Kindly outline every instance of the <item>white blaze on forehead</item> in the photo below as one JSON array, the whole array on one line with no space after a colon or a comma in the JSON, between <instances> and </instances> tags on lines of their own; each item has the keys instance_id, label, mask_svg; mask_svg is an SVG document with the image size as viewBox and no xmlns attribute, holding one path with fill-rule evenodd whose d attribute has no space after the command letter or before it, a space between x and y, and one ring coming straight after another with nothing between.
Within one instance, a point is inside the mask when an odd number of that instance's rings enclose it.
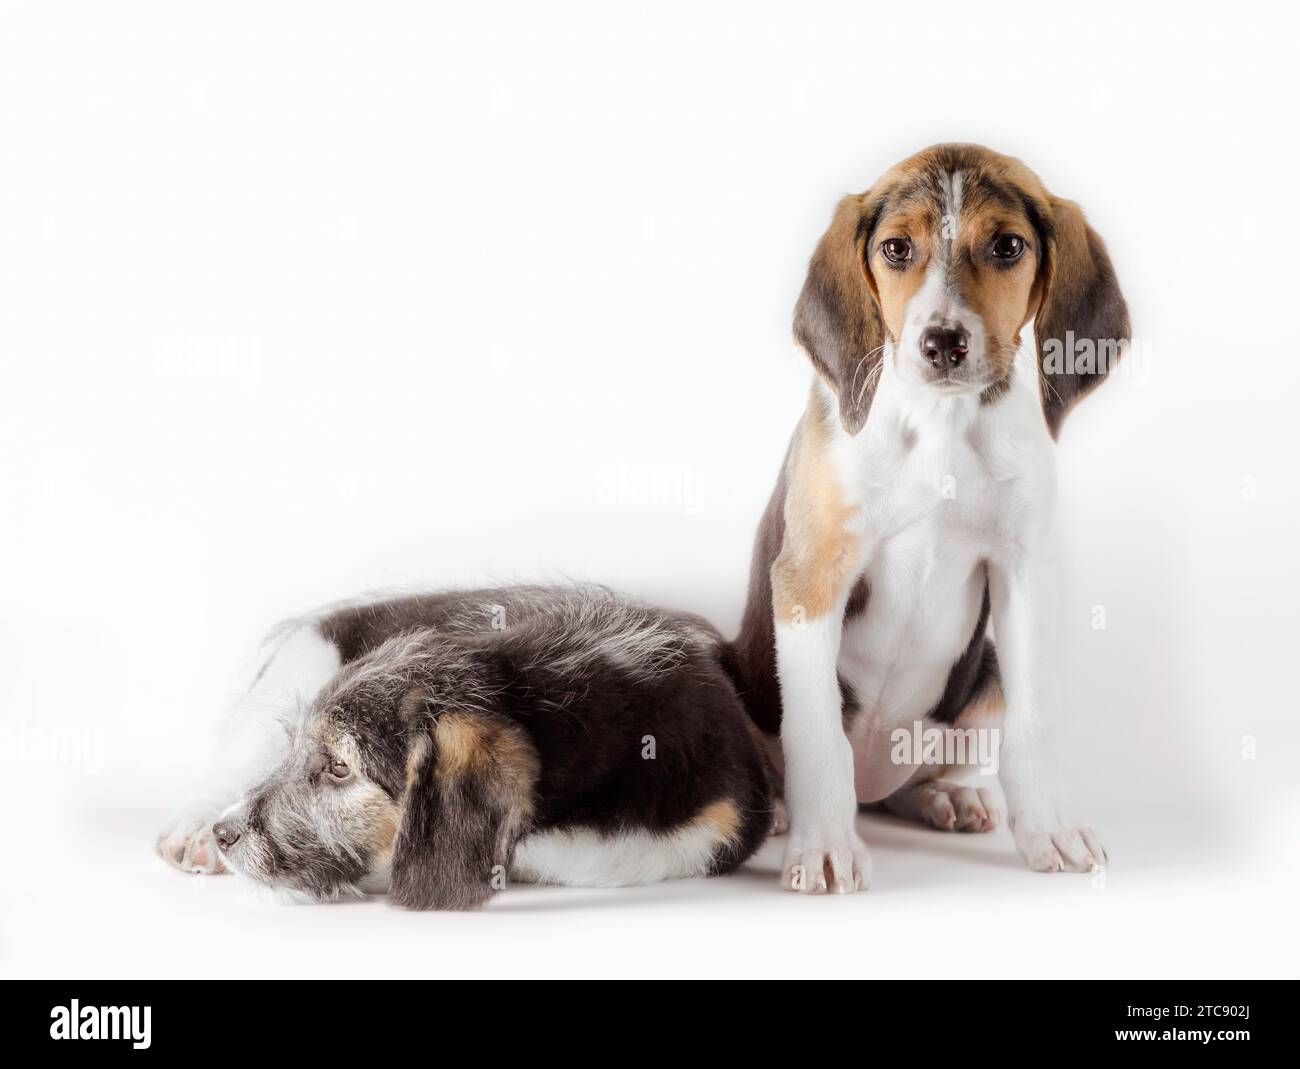
<instances>
[{"instance_id":1,"label":"white blaze on forehead","mask_svg":"<svg viewBox=\"0 0 1300 1069\"><path fill-rule=\"evenodd\" d=\"M949 174L944 174L943 181L944 216L955 220L962 212L962 173L957 170Z\"/></svg>"},{"instance_id":2,"label":"white blaze on forehead","mask_svg":"<svg viewBox=\"0 0 1300 1069\"><path fill-rule=\"evenodd\" d=\"M908 302L899 349L905 353L917 352L923 332L930 326L965 329L969 337L967 369L978 369L984 365L984 330L981 318L969 307L961 293L958 280L952 273L954 251L963 204L964 171L955 170L939 175L940 218L937 239L932 243L931 252L922 282Z\"/></svg>"},{"instance_id":3,"label":"white blaze on forehead","mask_svg":"<svg viewBox=\"0 0 1300 1069\"><path fill-rule=\"evenodd\" d=\"M957 225L962 208L963 176L961 170L949 173L944 173L941 179L941 219L940 236L950 244L957 235Z\"/></svg>"}]
</instances>

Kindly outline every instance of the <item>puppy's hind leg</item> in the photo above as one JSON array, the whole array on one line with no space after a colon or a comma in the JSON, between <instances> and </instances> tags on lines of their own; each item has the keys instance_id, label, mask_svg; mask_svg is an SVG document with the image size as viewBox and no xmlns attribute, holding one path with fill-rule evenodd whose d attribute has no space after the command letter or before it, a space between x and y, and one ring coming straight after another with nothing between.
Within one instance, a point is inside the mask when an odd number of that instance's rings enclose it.
<instances>
[{"instance_id":1,"label":"puppy's hind leg","mask_svg":"<svg viewBox=\"0 0 1300 1069\"><path fill-rule=\"evenodd\" d=\"M986 788L968 786L947 780L937 779L907 785L885 800L884 806L898 816L928 824L939 830L973 832L987 832L996 828L1001 819L1001 813L993 792Z\"/></svg>"},{"instance_id":2,"label":"puppy's hind leg","mask_svg":"<svg viewBox=\"0 0 1300 1069\"><path fill-rule=\"evenodd\" d=\"M178 818L158 837L157 850L168 863L186 872L216 874L226 871L215 847L211 824L276 766L289 747L290 717L313 700L338 669L341 661L336 646L323 637L313 623L294 625L281 636L248 690L224 718L214 742L206 773L199 777L194 796Z\"/></svg>"},{"instance_id":3,"label":"puppy's hind leg","mask_svg":"<svg viewBox=\"0 0 1300 1069\"><path fill-rule=\"evenodd\" d=\"M944 831L987 832L996 828L1002 819L1001 804L991 782L987 787L960 781L979 767L980 772L989 773L996 768L983 763L996 758L1005 703L998 674L996 657L991 643L985 646L976 674L965 697L965 703L951 724L946 726L947 742L953 744L949 759L958 762L945 767L921 766L908 782L883 801L884 807L902 818L914 820ZM987 778L976 773L970 777L976 781Z\"/></svg>"}]
</instances>

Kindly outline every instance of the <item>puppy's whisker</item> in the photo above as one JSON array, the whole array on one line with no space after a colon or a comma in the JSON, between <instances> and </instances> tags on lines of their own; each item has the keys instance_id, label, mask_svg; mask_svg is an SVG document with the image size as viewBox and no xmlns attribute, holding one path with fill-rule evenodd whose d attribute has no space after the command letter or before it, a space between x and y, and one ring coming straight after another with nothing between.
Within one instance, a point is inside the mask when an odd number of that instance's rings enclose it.
<instances>
[{"instance_id":1,"label":"puppy's whisker","mask_svg":"<svg viewBox=\"0 0 1300 1069\"><path fill-rule=\"evenodd\" d=\"M855 403L859 403L867 390L879 377L885 361L879 360L868 373L861 386L854 394ZM853 386L856 382L857 376L863 365L873 356L882 352L887 346L882 344L866 352L858 363L851 384L850 391L853 392Z\"/></svg>"},{"instance_id":2,"label":"puppy's whisker","mask_svg":"<svg viewBox=\"0 0 1300 1069\"><path fill-rule=\"evenodd\" d=\"M1045 399L1049 390L1055 397L1057 402L1063 404L1064 402L1060 394L1052 384L1049 378L1045 375L1040 375L1039 377Z\"/></svg>"}]
</instances>

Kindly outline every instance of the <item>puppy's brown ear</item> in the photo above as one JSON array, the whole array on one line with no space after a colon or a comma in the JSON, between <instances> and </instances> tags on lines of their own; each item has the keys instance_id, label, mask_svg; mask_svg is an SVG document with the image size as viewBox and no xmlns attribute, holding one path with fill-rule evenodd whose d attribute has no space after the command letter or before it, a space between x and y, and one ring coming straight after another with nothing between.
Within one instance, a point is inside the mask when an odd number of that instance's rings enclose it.
<instances>
[{"instance_id":1,"label":"puppy's brown ear","mask_svg":"<svg viewBox=\"0 0 1300 1069\"><path fill-rule=\"evenodd\" d=\"M1050 197L1050 218L1046 229L1046 251L1041 278L1042 296L1035 322L1035 332L1038 345L1042 402L1047 424L1054 438L1071 407L1105 378L1124 352L1130 337L1129 314L1103 241L1089 225L1077 203Z\"/></svg>"},{"instance_id":2,"label":"puppy's brown ear","mask_svg":"<svg viewBox=\"0 0 1300 1069\"><path fill-rule=\"evenodd\" d=\"M838 398L841 422L848 433L856 434L865 423L876 387L886 334L865 257L871 193L847 196L840 201L830 227L822 237L810 261L807 276L795 309L794 332L796 342L805 349L820 374L833 388Z\"/></svg>"},{"instance_id":3,"label":"puppy's brown ear","mask_svg":"<svg viewBox=\"0 0 1300 1069\"><path fill-rule=\"evenodd\" d=\"M503 719L479 712L439 712L428 706L409 710L411 746L407 760L407 780L392 860L390 896L394 903L407 909L471 909L479 906L505 884L517 842L531 821L538 765L535 751L521 728Z\"/></svg>"}]
</instances>

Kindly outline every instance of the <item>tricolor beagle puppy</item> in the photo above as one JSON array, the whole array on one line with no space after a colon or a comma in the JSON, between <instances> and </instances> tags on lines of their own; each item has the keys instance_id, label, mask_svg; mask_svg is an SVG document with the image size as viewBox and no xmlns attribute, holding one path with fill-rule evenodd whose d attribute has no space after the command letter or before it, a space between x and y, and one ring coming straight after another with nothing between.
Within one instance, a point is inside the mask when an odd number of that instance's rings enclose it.
<instances>
[{"instance_id":1,"label":"tricolor beagle puppy","mask_svg":"<svg viewBox=\"0 0 1300 1069\"><path fill-rule=\"evenodd\" d=\"M942 779L943 766L900 757L892 739L918 725L1000 730L999 775L1017 848L1034 870L1085 872L1106 859L1095 833L1065 817L1044 750L1043 731L1057 714L1051 646L1058 574L1054 556L1054 438L1073 403L1100 383L1128 344L1130 319L1104 246L1075 203L1052 196L1024 164L976 145L944 145L927 149L890 170L865 193L843 197L811 260L794 319L794 333L817 373L755 543L750 594L737 646L750 708L783 772L790 836L782 870L786 886L806 892L863 890L871 877L868 851L855 830L856 804L882 801L898 814L948 829L987 831L1000 819L991 793ZM1036 345L1020 355L1021 332L1032 319Z\"/></svg>"}]
</instances>

